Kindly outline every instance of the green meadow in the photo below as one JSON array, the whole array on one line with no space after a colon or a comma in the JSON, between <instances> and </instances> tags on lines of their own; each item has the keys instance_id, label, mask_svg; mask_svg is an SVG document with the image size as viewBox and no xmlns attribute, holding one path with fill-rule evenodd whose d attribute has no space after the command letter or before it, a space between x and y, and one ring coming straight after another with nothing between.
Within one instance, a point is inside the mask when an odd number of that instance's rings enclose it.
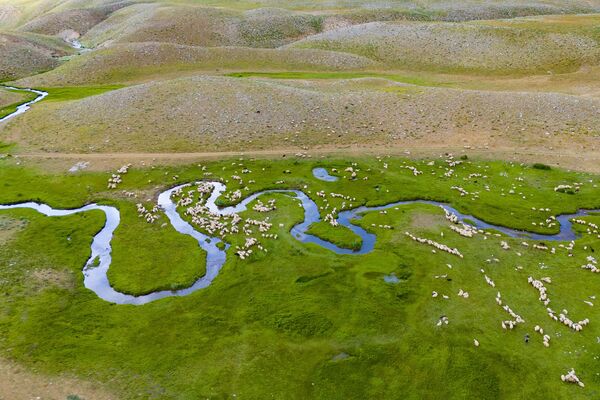
<instances>
[{"instance_id":1,"label":"green meadow","mask_svg":"<svg viewBox=\"0 0 600 400\"><path fill-rule=\"evenodd\" d=\"M0 211L0 286L0 354L45 374L69 374L101 382L126 399L271 398L301 399L510 398L595 398L600 387L598 351L599 313L593 304L598 293L597 275L581 267L598 246L598 235L585 225L573 224L580 235L570 251L567 243L545 241L555 252L533 248L534 241L480 233L470 238L455 233L439 207L417 203L366 214L355 222L378 237L373 252L362 255L338 255L317 245L300 243L288 231L304 217L295 199L280 193L261 196L239 215L245 219L268 219L277 238L259 238L266 251L256 250L245 260L234 254L245 238L244 232L223 234L224 241L230 244L225 265L210 286L183 297L170 297L140 306L108 304L83 286L82 267L89 256L91 239L105 223L99 210L65 217L45 217L31 210ZM415 159L360 157L349 160L295 158L282 160L241 158L177 167L132 167L117 189L106 189L110 172L51 173L20 164L10 157L0 161L0 204L39 201L57 208L75 208L91 202L118 207L122 219L112 241L113 258L108 275L114 289L137 295L188 286L205 272L205 254L191 238L176 232L162 213L153 224L137 216L136 203L151 207L161 191L180 183L221 179L228 187L218 203L225 205L236 203L231 194L240 189L243 197L267 189L301 189L321 207L321 217L331 211L412 199L439 200L493 224L542 233L557 233L559 227L542 225L550 216L573 212L580 208L600 208L598 176L528 165L444 158L419 160ZM590 318L591 323L578 333L550 319L536 289L527 283L527 277L552 279L546 286L555 312L565 309L574 321ZM319 222L309 231L342 247L356 248L359 238L344 227ZM498 291L507 304L526 321L512 330L502 330L501 322L512 318L494 301ZM405 232L459 249L463 259L410 239ZM311 170L319 165L340 178L334 183L313 178ZM586 387L562 382L560 376L573 367ZM254 210L252 205L274 199L276 208L263 214ZM537 324L551 337L549 347L543 346ZM572 194L554 190L558 185L572 185ZM581 218L598 225L600 215ZM395 284L383 280L392 273L399 279ZM486 284L485 275L495 282L495 288ZM469 293L468 299L457 295L460 289ZM443 315L450 323L437 326ZM407 166L422 172L416 176Z\"/></svg>"},{"instance_id":2,"label":"green meadow","mask_svg":"<svg viewBox=\"0 0 600 400\"><path fill-rule=\"evenodd\" d=\"M42 88L41 90L48 92L48 97L43 100L51 102L56 101L66 101L82 99L83 98L100 94L113 90L119 89L125 86L121 85L102 85L98 86L82 86L62 87Z\"/></svg>"},{"instance_id":3,"label":"green meadow","mask_svg":"<svg viewBox=\"0 0 600 400\"><path fill-rule=\"evenodd\" d=\"M0 123L0 399L113 400L243 400L600 399L600 267L596 250L600 250L600 0L481 1L237 0L68 1L0 0L0 81L8 86L43 90L49 94L24 114ZM34 93L0 87L0 119L36 97ZM49 218L30 209L2 207L27 202L43 203L56 210L70 210L93 204L112 207ZM303 191L320 216L301 226L307 211L292 191ZM234 214L209 211L242 203L247 209ZM321 167L338 180L319 180L312 172ZM467 217L457 222L446 205ZM226 187L217 199L210 195L222 185ZM367 212L339 214L365 206ZM593 210L576 218L563 216Z\"/></svg>"}]
</instances>

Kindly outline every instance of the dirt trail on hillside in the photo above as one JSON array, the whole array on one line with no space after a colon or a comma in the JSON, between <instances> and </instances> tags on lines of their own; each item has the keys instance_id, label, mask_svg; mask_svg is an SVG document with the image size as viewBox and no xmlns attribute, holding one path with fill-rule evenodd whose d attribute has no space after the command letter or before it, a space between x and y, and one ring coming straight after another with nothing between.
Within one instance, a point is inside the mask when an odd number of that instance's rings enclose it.
<instances>
[{"instance_id":1,"label":"dirt trail on hillside","mask_svg":"<svg viewBox=\"0 0 600 400\"><path fill-rule=\"evenodd\" d=\"M517 149L509 147L496 147L492 149L455 147L439 145L403 145L401 146L358 146L332 147L326 146L310 149L287 148L268 150L213 152L170 153L69 153L29 153L15 154L15 156L29 163L40 164L55 169L61 169L70 167L74 161L90 161L90 170L103 170L114 167L124 162L134 162L149 165L170 165L190 163L196 161L235 157L263 157L267 158L284 157L294 157L301 154L306 157L319 158L334 157L341 158L345 156L354 157L365 155L395 155L411 157L436 157L444 153L465 154L476 159L515 161L527 163L541 162L563 168L596 173L600 173L600 153L596 151L580 151L568 149L563 151L558 151L538 149Z\"/></svg>"}]
</instances>

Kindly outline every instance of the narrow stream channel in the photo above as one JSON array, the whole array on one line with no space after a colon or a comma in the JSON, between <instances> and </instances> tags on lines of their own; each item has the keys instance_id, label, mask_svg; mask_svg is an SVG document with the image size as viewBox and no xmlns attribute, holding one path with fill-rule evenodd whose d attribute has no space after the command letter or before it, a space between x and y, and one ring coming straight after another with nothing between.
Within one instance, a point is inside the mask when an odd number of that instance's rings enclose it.
<instances>
[{"instance_id":1,"label":"narrow stream channel","mask_svg":"<svg viewBox=\"0 0 600 400\"><path fill-rule=\"evenodd\" d=\"M197 240L200 247L207 252L206 273L189 287L184 289L159 291L140 296L134 296L119 292L112 288L108 279L107 273L111 263L111 242L115 231L120 223L120 212L115 207L92 204L80 208L67 210L55 209L45 204L30 202L6 205L0 205L0 210L21 209L31 209L50 217L60 217L93 210L103 211L107 219L105 225L94 237L91 246L91 254L83 269L85 287L93 291L98 297L111 303L140 305L166 297L184 296L210 285L219 273L226 260L228 244L222 250L217 245L222 241L216 237L211 237L195 229L179 215L171 198L173 192L191 184L183 184L165 191L158 196L158 203L174 228L180 233L191 236ZM219 208L215 202L226 189L225 185L219 182L210 182L213 186L213 190L207 201L206 205L211 213L222 215L229 215L245 211L248 204L261 195L268 193L285 193L299 200L304 210L304 221L294 226L290 232L294 238L303 243L313 243L336 253L358 255L368 253L374 249L376 239L375 235L351 222L362 218L362 214L417 203L436 205L458 216L460 222L467 220L478 229L493 229L515 238L528 238L536 240L557 241L575 240L577 236L572 229L570 219L586 215L600 210L580 210L576 213L557 216L557 220L560 224L560 232L555 235L545 235L526 232L489 224L473 216L460 213L448 204L424 200L402 201L375 207L362 206L351 210L340 212L337 219L338 224L346 227L362 238L362 247L356 251L339 247L332 243L307 233L310 225L321 220L317 204L301 190L266 190L250 195L235 206ZM32 92L38 95L35 99L18 106L16 111L0 119L2 122L26 112L32 104L40 101L47 96L48 92L32 89L25 89L3 86L5 89ZM323 168L314 168L313 175L318 179L329 182L338 180L336 176L332 176Z\"/></svg>"},{"instance_id":2,"label":"narrow stream channel","mask_svg":"<svg viewBox=\"0 0 600 400\"><path fill-rule=\"evenodd\" d=\"M1 86L0 84L0 88L9 90L16 91L28 92L37 94L36 98L32 100L19 105L15 111L1 118L0 119L0 123L4 122L19 115L24 113L29 110L31 105L40 101L45 98L49 94L46 92L34 89L23 88L19 88L8 86Z\"/></svg>"},{"instance_id":3,"label":"narrow stream channel","mask_svg":"<svg viewBox=\"0 0 600 400\"><path fill-rule=\"evenodd\" d=\"M91 254L83 269L85 287L91 290L101 298L112 303L141 305L162 298L176 296L184 296L206 287L216 278L225 262L229 245L225 244L225 249L220 249L218 245L221 240L198 231L180 216L171 197L172 192L191 185L184 184L162 192L158 198L158 203L174 228L180 233L195 238L200 246L207 254L205 275L186 289L157 291L143 296L134 296L118 292L111 287L107 274L111 261L111 242L115 231L120 223L120 213L115 207L92 204L80 208L68 210L53 209L47 205L30 202L8 205L0 205L0 210L21 209L32 209L46 216L57 217L93 210L101 210L106 216L106 223L102 230L94 236L91 246ZM229 215L247 210L247 205L261 195L268 193L284 193L298 200L302 205L304 212L304 220L291 229L291 235L302 243L314 243L338 254L360 255L373 251L377 236L351 222L360 219L364 213L388 209L416 203L435 205L457 215L460 221L469 220L470 224L480 229L493 229L513 238L525 238L549 241L564 241L573 240L577 237L572 228L570 219L587 215L600 210L581 210L573 214L560 215L556 218L560 224L560 233L553 235L534 234L490 224L470 215L462 214L448 204L425 200L401 201L377 207L363 206L340 213L337 220L339 225L347 227L362 238L362 247L357 251L341 248L329 242L307 233L308 226L321 220L317 204L300 190L266 190L250 195L235 206L219 208L215 202L226 189L225 185L219 182L210 182L214 187L206 204L211 213L222 215Z\"/></svg>"}]
</instances>

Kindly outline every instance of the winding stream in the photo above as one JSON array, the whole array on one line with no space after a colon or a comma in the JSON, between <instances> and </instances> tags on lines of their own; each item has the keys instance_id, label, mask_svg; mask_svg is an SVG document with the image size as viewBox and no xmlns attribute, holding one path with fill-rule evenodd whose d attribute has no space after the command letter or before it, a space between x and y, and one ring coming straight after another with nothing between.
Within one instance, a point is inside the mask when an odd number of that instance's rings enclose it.
<instances>
[{"instance_id":1,"label":"winding stream","mask_svg":"<svg viewBox=\"0 0 600 400\"><path fill-rule=\"evenodd\" d=\"M73 48L79 50L84 49L84 47L82 43L77 39L72 39L74 40L67 41Z\"/></svg>"},{"instance_id":2,"label":"winding stream","mask_svg":"<svg viewBox=\"0 0 600 400\"><path fill-rule=\"evenodd\" d=\"M8 86L0 86L1 88L14 91L21 91L34 93L38 95L35 99L32 100L19 105L15 111L1 118L0 119L0 123L8 120L26 112L30 107L31 105L40 101L45 98L49 94L46 92L34 89L23 88L19 88Z\"/></svg>"},{"instance_id":3,"label":"winding stream","mask_svg":"<svg viewBox=\"0 0 600 400\"><path fill-rule=\"evenodd\" d=\"M19 105L16 110L16 111L1 118L0 119L0 123L8 120L26 112L28 109L29 111L31 105L40 101L45 98L49 94L47 92L35 89L27 88L20 88L9 86L0 85L0 89L1 88L14 91L18 91L34 93L38 95L35 99L32 100ZM71 41L67 41L72 47L81 51L79 52L90 50L83 46L79 40L75 39Z\"/></svg>"},{"instance_id":4,"label":"winding stream","mask_svg":"<svg viewBox=\"0 0 600 400\"><path fill-rule=\"evenodd\" d=\"M158 203L174 228L180 233L195 238L200 247L207 252L206 273L189 287L184 289L159 291L140 296L136 296L120 293L111 287L107 275L111 262L111 243L114 232L120 222L120 213L116 207L91 204L80 208L67 210L55 209L45 204L30 202L8 205L0 205L0 210L23 209L32 209L46 216L55 217L65 216L92 210L101 210L106 215L106 225L94 236L91 246L91 254L83 269L85 287L93 291L99 297L107 301L118 304L133 304L140 305L162 298L176 296L184 296L210 285L219 273L226 260L228 245L222 250L218 246L221 240L198 231L180 216L176 209L176 205L171 199L171 193L190 184L183 184L165 191L158 196ZM494 225L485 222L470 215L463 214L447 204L433 201L416 200L412 201L401 201L375 207L363 206L340 213L337 220L340 225L348 228L362 238L362 247L357 251L342 248L306 232L310 225L321 220L317 204L300 190L266 190L252 194L234 206L219 208L215 202L226 189L225 185L219 182L209 182L214 186L206 204L210 212L221 215L229 215L247 210L247 205L261 195L268 193L283 193L291 196L299 201L304 211L304 220L292 228L290 233L299 241L305 243L314 243L338 254L364 254L373 250L376 239L375 235L356 225L352 224L352 220L360 219L364 213L383 210L418 203L438 206L457 215L460 221L468 219L470 224L480 229L493 229L515 238L526 238L538 240L555 241L574 240L576 236L572 229L570 219L586 215L590 212L596 212L600 210L580 210L576 213L557 216L560 225L560 233L553 235L535 234Z\"/></svg>"},{"instance_id":5,"label":"winding stream","mask_svg":"<svg viewBox=\"0 0 600 400\"><path fill-rule=\"evenodd\" d=\"M9 86L0 85L0 87L7 90L27 92L38 94L36 98L32 100L19 105L15 111L1 118L0 119L0 123L8 120L26 112L28 109L29 111L31 105L36 103L48 96L47 92L35 89L27 88L20 88ZM66 41L74 48L80 50L88 50L77 40L70 41Z\"/></svg>"}]
</instances>

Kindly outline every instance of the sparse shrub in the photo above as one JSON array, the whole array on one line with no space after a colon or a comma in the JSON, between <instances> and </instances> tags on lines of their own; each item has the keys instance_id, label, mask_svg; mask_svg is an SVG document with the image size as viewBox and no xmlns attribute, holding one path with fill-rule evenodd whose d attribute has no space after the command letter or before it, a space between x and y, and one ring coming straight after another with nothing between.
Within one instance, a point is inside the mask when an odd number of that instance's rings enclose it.
<instances>
[{"instance_id":1,"label":"sparse shrub","mask_svg":"<svg viewBox=\"0 0 600 400\"><path fill-rule=\"evenodd\" d=\"M314 16L316 17L311 17L308 22L309 24L316 33L319 33L323 31L323 24L324 18L321 16Z\"/></svg>"},{"instance_id":2,"label":"sparse shrub","mask_svg":"<svg viewBox=\"0 0 600 400\"><path fill-rule=\"evenodd\" d=\"M537 163L533 164L533 166L534 169L545 170L551 170L551 167L545 164L541 163Z\"/></svg>"}]
</instances>

